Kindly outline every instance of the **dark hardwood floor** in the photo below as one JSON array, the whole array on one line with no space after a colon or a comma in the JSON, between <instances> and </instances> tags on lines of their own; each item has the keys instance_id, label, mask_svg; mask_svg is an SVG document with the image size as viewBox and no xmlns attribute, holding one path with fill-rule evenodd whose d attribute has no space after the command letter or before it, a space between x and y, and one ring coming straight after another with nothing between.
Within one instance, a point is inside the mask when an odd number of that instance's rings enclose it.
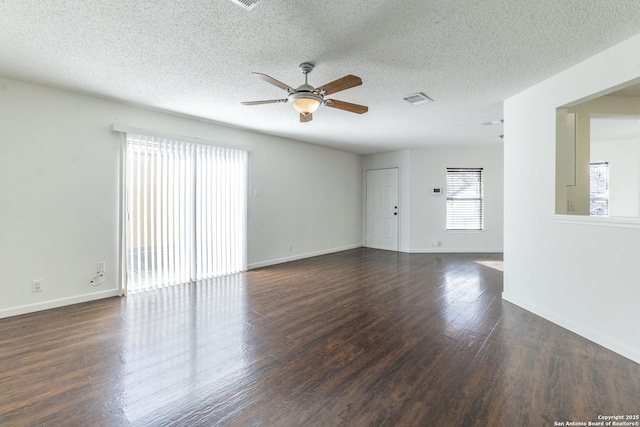
<instances>
[{"instance_id":1,"label":"dark hardwood floor","mask_svg":"<svg viewBox=\"0 0 640 427\"><path fill-rule=\"evenodd\" d=\"M598 421L598 415L640 414L640 365L502 300L501 256L497 254L406 254L367 249L358 249L265 268L226 278L72 306L0 320L0 426L434 426L553 426L555 422Z\"/></svg>"}]
</instances>

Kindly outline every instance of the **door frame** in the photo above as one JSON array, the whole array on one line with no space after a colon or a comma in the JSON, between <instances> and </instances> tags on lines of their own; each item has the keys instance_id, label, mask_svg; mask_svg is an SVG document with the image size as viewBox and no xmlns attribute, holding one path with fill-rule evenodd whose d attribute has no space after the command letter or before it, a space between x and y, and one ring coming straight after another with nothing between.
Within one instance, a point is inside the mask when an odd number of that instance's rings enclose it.
<instances>
[{"instance_id":1,"label":"door frame","mask_svg":"<svg viewBox=\"0 0 640 427\"><path fill-rule=\"evenodd\" d=\"M396 222L396 240L395 249L385 249L398 252L400 248L401 233L400 235L401 227L400 220L402 216L402 207L400 203L401 198L400 189L401 170L400 166L391 166L387 167L383 167L371 168L364 170L363 182L364 186L363 199L363 215L364 219L363 236L363 247L370 247L368 241L368 224L369 220L368 207L368 184L367 179L369 171L378 171L395 169L397 176L396 189L398 212L398 216Z\"/></svg>"}]
</instances>

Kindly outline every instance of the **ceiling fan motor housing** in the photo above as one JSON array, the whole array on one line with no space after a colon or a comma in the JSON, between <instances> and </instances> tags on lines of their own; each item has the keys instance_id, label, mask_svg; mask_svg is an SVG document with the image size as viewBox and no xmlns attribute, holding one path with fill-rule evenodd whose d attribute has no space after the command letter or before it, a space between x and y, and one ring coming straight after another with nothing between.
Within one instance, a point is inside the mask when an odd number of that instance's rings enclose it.
<instances>
[{"instance_id":1,"label":"ceiling fan motor housing","mask_svg":"<svg viewBox=\"0 0 640 427\"><path fill-rule=\"evenodd\" d=\"M313 70L314 66L312 63L306 62L304 62L299 65L299 67L301 72L306 75L307 74L311 72Z\"/></svg>"}]
</instances>

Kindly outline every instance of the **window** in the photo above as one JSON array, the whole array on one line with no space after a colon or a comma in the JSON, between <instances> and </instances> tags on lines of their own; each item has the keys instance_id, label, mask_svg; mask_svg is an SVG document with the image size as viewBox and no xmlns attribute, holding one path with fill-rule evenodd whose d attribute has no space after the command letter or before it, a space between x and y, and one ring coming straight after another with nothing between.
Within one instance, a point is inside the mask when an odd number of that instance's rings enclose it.
<instances>
[{"instance_id":1,"label":"window","mask_svg":"<svg viewBox=\"0 0 640 427\"><path fill-rule=\"evenodd\" d=\"M246 270L246 202L248 153L244 151L189 143L135 134L127 134L126 171L125 175L127 196L127 291L131 292L207 279Z\"/></svg>"},{"instance_id":2,"label":"window","mask_svg":"<svg viewBox=\"0 0 640 427\"><path fill-rule=\"evenodd\" d=\"M598 163L590 163L590 216L608 216L609 212L608 200L609 186L609 166L608 162L602 162Z\"/></svg>"},{"instance_id":3,"label":"window","mask_svg":"<svg viewBox=\"0 0 640 427\"><path fill-rule=\"evenodd\" d=\"M483 184L482 182L483 168L447 168L447 187L446 230L483 230Z\"/></svg>"}]
</instances>

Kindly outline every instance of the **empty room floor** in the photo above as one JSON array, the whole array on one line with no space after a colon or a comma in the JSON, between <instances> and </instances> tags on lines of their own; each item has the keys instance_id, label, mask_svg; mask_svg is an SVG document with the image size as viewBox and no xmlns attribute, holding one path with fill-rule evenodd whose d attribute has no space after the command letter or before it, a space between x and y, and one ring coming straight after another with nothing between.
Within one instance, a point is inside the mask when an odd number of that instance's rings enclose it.
<instances>
[{"instance_id":1,"label":"empty room floor","mask_svg":"<svg viewBox=\"0 0 640 427\"><path fill-rule=\"evenodd\" d=\"M549 425L569 421L598 421L598 415L640 414L640 365L502 300L502 254L407 254L362 248L263 268L237 275L66 307L0 320L0 426L456 426Z\"/></svg>"}]
</instances>

